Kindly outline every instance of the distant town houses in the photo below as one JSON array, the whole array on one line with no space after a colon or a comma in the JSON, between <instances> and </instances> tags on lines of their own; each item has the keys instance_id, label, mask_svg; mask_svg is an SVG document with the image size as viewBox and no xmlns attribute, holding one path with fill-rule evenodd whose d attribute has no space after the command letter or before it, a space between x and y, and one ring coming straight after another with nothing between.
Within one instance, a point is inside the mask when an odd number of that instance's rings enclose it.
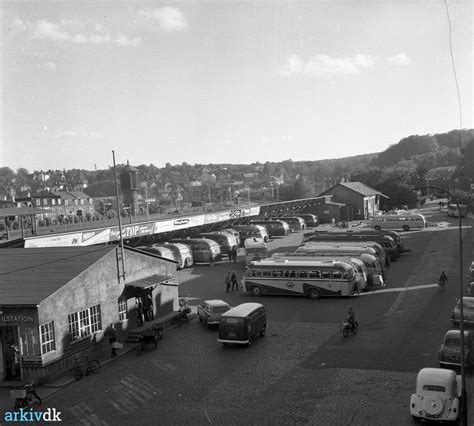
<instances>
[{"instance_id":1,"label":"distant town houses","mask_svg":"<svg viewBox=\"0 0 474 426\"><path fill-rule=\"evenodd\" d=\"M17 207L37 207L45 210L45 215L52 218L70 215L80 217L84 217L88 214L95 214L95 209L93 199L81 191L45 191L45 192L34 194L28 194L24 196L17 196L14 202Z\"/></svg>"}]
</instances>

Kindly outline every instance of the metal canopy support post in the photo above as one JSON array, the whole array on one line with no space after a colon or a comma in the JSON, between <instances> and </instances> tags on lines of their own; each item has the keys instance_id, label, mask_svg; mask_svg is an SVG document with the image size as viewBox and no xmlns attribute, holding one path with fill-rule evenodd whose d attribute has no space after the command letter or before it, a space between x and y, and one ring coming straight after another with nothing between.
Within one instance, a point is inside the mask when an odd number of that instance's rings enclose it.
<instances>
[{"instance_id":1,"label":"metal canopy support post","mask_svg":"<svg viewBox=\"0 0 474 426\"><path fill-rule=\"evenodd\" d=\"M122 276L125 282L126 276L124 261L124 248L122 231L121 222L120 208L119 193L117 175L116 170L115 157L115 153L116 152L112 151L113 157L113 165L115 184L117 202L118 214L118 224L119 230L120 246L116 248L118 249L117 256L117 269L118 281L120 284L120 279Z\"/></svg>"}]
</instances>

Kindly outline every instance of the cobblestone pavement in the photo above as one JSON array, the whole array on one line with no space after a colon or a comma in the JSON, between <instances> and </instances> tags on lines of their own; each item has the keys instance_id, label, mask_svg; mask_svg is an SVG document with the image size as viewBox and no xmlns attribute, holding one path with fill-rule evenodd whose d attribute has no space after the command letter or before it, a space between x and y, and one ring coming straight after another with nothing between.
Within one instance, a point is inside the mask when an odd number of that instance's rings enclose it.
<instances>
[{"instance_id":1,"label":"cobblestone pavement","mask_svg":"<svg viewBox=\"0 0 474 426\"><path fill-rule=\"evenodd\" d=\"M323 324L284 322L269 322L267 334L263 339L257 339L251 347L225 347L217 342L217 330L207 329L195 320L178 329L161 342L158 350L145 352L139 359L133 351L95 376L87 377L48 399L43 408L54 407L63 412L63 423L68 424L151 424L173 425L208 424L253 424L257 425L295 424L354 425L381 424L380 408L383 403L384 424L391 425L412 424L407 408L415 373L395 373L339 368L326 368L311 364L311 357L325 341L339 333L339 326L333 323Z\"/></svg>"}]
</instances>

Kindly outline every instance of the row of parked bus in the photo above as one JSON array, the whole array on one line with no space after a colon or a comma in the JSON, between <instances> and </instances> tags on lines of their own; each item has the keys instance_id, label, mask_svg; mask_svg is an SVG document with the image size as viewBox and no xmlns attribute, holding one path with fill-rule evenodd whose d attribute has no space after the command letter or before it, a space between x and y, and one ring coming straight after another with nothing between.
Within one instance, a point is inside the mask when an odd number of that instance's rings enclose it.
<instances>
[{"instance_id":1,"label":"row of parked bus","mask_svg":"<svg viewBox=\"0 0 474 426\"><path fill-rule=\"evenodd\" d=\"M356 230L314 231L304 234L302 245L290 253L275 253L269 258L252 262L246 268L243 280L244 289L255 295L267 294L282 295L305 295L314 299L324 296L345 296L356 295L365 290L384 287L386 280L386 268L406 250L399 234L390 230L378 230L360 228Z\"/></svg>"},{"instance_id":2,"label":"row of parked bus","mask_svg":"<svg viewBox=\"0 0 474 426\"><path fill-rule=\"evenodd\" d=\"M288 235L291 230L299 230L317 224L317 218L313 215L302 215L306 217L290 217L285 220L255 220L248 224L235 225L231 228L216 231L199 233L189 237L173 238L165 243L137 247L137 248L177 262L179 269L191 266L195 263L213 263L225 257L230 260L240 247L246 247L246 258L251 256L255 259L267 257L266 243L273 237Z\"/></svg>"}]
</instances>

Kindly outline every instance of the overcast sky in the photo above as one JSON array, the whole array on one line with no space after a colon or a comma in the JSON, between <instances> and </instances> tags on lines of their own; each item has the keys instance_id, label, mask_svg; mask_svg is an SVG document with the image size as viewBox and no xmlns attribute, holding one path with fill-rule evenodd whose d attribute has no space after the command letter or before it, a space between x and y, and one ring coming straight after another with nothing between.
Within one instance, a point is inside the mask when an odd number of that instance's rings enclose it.
<instances>
[{"instance_id":1,"label":"overcast sky","mask_svg":"<svg viewBox=\"0 0 474 426\"><path fill-rule=\"evenodd\" d=\"M449 26L443 0L327 1L181 1L177 2L101 1L0 2L2 13L1 65L2 69L0 165L31 170L72 168L103 169L112 164L112 150L116 150L116 163L146 164L217 163L245 163L286 160L315 160L379 152L408 135L442 133L459 127L459 109L449 47ZM472 13L470 0L447 0L451 18L453 51L461 94L464 128L472 128Z\"/></svg>"}]
</instances>

